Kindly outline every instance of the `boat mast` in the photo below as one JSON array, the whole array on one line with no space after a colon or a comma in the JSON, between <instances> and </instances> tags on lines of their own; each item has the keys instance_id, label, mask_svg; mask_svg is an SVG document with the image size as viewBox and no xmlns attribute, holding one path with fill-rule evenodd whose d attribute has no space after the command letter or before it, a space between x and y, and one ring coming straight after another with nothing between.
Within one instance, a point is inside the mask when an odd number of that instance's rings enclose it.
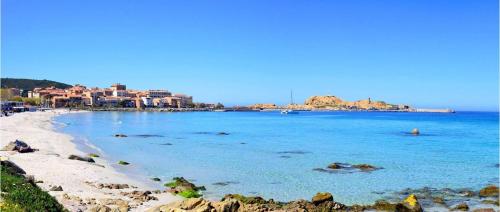
<instances>
[{"instance_id":1,"label":"boat mast","mask_svg":"<svg viewBox=\"0 0 500 212\"><path fill-rule=\"evenodd\" d=\"M293 105L294 104L293 99L293 90L291 90L290 95L291 105Z\"/></svg>"}]
</instances>

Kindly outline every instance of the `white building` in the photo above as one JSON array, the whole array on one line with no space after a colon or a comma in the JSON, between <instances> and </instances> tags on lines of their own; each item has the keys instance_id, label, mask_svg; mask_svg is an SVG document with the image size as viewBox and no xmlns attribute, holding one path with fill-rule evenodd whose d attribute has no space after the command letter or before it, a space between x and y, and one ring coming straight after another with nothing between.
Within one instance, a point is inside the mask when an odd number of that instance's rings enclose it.
<instances>
[{"instance_id":1,"label":"white building","mask_svg":"<svg viewBox=\"0 0 500 212\"><path fill-rule=\"evenodd\" d=\"M151 97L141 97L143 103L145 107L149 107L153 106L153 102Z\"/></svg>"}]
</instances>

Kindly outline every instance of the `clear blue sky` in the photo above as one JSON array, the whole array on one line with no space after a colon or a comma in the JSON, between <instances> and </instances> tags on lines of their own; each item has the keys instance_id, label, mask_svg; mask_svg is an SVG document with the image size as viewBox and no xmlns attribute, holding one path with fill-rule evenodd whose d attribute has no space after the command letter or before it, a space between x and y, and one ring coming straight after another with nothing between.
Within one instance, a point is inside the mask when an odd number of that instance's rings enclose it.
<instances>
[{"instance_id":1,"label":"clear blue sky","mask_svg":"<svg viewBox=\"0 0 500 212\"><path fill-rule=\"evenodd\" d=\"M15 77L56 80L72 84L80 83L89 86L106 87L115 82L125 83L128 87L137 89L160 88L193 95L196 101L222 102L227 105L271 102L281 104L288 103L290 89L294 90L296 100L301 102L311 95L335 95L347 100L363 99L368 97L393 103L404 103L419 107L449 107L461 110L498 110L498 67L499 63L498 0L421 0L417 1L395 0L315 0L311 1L267 0L190 1L180 0L138 0L134 1L118 0L43 0L2 0L2 56L2 77Z\"/></svg>"}]
</instances>

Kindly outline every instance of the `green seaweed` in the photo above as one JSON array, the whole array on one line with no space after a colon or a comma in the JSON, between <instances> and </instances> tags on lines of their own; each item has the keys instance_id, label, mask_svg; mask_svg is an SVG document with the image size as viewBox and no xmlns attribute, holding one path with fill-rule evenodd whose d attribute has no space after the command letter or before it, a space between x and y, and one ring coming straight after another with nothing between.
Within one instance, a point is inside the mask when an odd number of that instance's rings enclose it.
<instances>
[{"instance_id":1,"label":"green seaweed","mask_svg":"<svg viewBox=\"0 0 500 212\"><path fill-rule=\"evenodd\" d=\"M188 190L184 190L178 193L178 195L179 195L185 198L197 198L202 196L201 194L196 191L192 189L186 189Z\"/></svg>"},{"instance_id":2,"label":"green seaweed","mask_svg":"<svg viewBox=\"0 0 500 212\"><path fill-rule=\"evenodd\" d=\"M91 157L101 157L98 155L93 153L89 153L88 156Z\"/></svg>"}]
</instances>

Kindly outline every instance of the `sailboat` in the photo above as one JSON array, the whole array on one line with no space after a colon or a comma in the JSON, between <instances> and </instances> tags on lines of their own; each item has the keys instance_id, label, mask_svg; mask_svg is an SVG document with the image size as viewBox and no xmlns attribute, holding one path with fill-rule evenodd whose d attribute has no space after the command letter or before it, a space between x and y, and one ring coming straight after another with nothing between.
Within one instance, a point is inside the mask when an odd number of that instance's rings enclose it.
<instances>
[{"instance_id":1,"label":"sailboat","mask_svg":"<svg viewBox=\"0 0 500 212\"><path fill-rule=\"evenodd\" d=\"M281 109L281 114L298 114L299 112L295 110L291 109L283 109L282 111ZM294 104L293 99L293 91L291 91L290 94L290 102L291 104L289 105L293 105Z\"/></svg>"}]
</instances>

